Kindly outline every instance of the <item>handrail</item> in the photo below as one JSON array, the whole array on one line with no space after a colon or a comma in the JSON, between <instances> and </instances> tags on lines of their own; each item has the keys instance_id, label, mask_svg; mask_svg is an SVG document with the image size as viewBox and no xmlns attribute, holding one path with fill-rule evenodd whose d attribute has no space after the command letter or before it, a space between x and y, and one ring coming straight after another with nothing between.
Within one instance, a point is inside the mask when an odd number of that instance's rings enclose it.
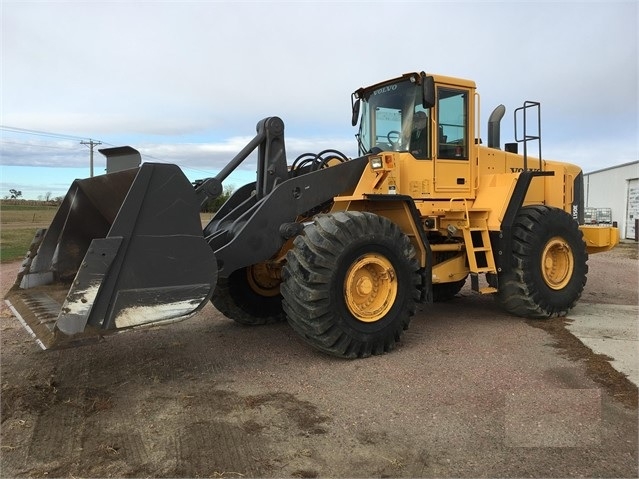
<instances>
[{"instance_id":1,"label":"handrail","mask_svg":"<svg viewBox=\"0 0 639 479\"><path fill-rule=\"evenodd\" d=\"M527 159L528 152L527 151L527 145L528 141L537 140L538 144L539 171L543 171L542 165L541 144L541 125L540 102L529 101L525 101L523 106L514 110L515 141L519 143L523 143L523 158L524 166L523 164L524 171L528 170ZM536 107L537 119L537 135L532 135L528 133L527 116L527 110ZM517 113L522 110L523 120L523 137L519 137L517 126Z\"/></svg>"}]
</instances>

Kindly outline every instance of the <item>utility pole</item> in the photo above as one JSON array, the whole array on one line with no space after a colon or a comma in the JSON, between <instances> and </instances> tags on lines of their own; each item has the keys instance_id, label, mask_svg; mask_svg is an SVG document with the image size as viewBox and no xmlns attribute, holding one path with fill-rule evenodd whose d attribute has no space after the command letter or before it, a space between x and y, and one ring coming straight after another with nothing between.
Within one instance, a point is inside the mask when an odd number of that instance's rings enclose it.
<instances>
[{"instance_id":1,"label":"utility pole","mask_svg":"<svg viewBox=\"0 0 639 479\"><path fill-rule=\"evenodd\" d=\"M94 177L94 163L93 159L94 147L98 145L103 144L101 142L92 140L93 139L89 139L89 141L81 141L80 143L84 145L88 145L90 149L90 177Z\"/></svg>"}]
</instances>

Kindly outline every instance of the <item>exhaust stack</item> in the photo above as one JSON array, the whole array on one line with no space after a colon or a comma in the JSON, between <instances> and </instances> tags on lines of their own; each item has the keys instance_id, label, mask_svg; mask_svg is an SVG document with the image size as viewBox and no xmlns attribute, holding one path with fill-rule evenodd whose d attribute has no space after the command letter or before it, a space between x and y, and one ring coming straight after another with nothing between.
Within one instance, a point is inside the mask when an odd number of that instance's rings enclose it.
<instances>
[{"instance_id":1,"label":"exhaust stack","mask_svg":"<svg viewBox=\"0 0 639 479\"><path fill-rule=\"evenodd\" d=\"M500 104L494 109L489 118L488 123L488 148L500 149L500 123L504 115L506 110L504 105Z\"/></svg>"}]
</instances>

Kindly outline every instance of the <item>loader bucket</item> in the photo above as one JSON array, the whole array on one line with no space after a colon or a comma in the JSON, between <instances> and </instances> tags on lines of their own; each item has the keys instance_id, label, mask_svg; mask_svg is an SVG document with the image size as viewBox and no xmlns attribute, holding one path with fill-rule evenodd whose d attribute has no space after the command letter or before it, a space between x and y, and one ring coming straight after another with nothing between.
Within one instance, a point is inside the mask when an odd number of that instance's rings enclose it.
<instances>
[{"instance_id":1,"label":"loader bucket","mask_svg":"<svg viewBox=\"0 0 639 479\"><path fill-rule=\"evenodd\" d=\"M139 168L74 181L48 229L39 231L34 239L15 284L5 298L8 305L43 348L64 347L91 340L119 330L189 317L202 307L211 297L217 278L217 267L214 254L204 238L199 213L199 205L192 185L176 165L145 163Z\"/></svg>"}]
</instances>

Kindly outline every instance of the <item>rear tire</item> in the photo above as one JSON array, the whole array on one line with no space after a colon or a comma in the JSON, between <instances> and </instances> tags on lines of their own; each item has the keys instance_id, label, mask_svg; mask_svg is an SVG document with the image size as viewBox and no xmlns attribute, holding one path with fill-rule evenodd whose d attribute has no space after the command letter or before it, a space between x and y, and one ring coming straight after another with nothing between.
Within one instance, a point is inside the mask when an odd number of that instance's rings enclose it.
<instances>
[{"instance_id":1,"label":"rear tire","mask_svg":"<svg viewBox=\"0 0 639 479\"><path fill-rule=\"evenodd\" d=\"M284 281L281 286L283 305L290 325L307 342L321 351L336 356L348 358L367 357L373 354L382 354L392 350L409 324L420 295L419 286L421 282L416 253L408 237L402 233L399 227L386 218L368 212L339 212L320 216L295 239L293 248L289 251L283 273Z\"/></svg>"},{"instance_id":2,"label":"rear tire","mask_svg":"<svg viewBox=\"0 0 639 479\"><path fill-rule=\"evenodd\" d=\"M522 208L516 219L512 229L512 260L510 269L499 274L499 289L497 298L501 306L511 314L532 318L549 318L566 315L579 299L586 283L586 275L588 271L586 246L576 221L566 212L557 208L538 205Z\"/></svg>"},{"instance_id":3,"label":"rear tire","mask_svg":"<svg viewBox=\"0 0 639 479\"><path fill-rule=\"evenodd\" d=\"M279 282L271 279L261 271L263 264L257 264L235 271L227 278L219 278L217 286L211 301L216 308L227 317L241 324L250 326L267 324L284 321L285 317L282 308L282 299L279 289Z\"/></svg>"}]
</instances>

